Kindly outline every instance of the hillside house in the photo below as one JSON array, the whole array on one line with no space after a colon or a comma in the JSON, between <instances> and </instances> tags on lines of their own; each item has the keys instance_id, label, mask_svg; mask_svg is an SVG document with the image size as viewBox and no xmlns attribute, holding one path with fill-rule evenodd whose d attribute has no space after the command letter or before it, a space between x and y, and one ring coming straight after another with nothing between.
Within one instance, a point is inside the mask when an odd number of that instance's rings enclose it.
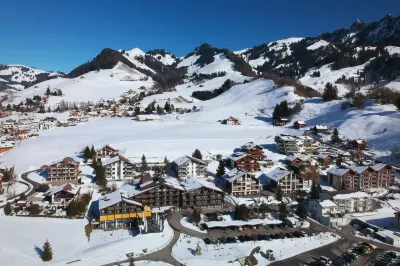
<instances>
[{"instance_id":1,"label":"hillside house","mask_svg":"<svg viewBox=\"0 0 400 266\"><path fill-rule=\"evenodd\" d=\"M52 204L67 204L73 200L79 195L80 189L80 187L76 185L69 183L63 185L55 187L50 189L44 193L45 198Z\"/></svg>"},{"instance_id":2,"label":"hillside house","mask_svg":"<svg viewBox=\"0 0 400 266\"><path fill-rule=\"evenodd\" d=\"M300 129L306 127L306 123L303 121L296 121L293 123L293 127L296 129Z\"/></svg>"},{"instance_id":3,"label":"hillside house","mask_svg":"<svg viewBox=\"0 0 400 266\"><path fill-rule=\"evenodd\" d=\"M206 178L207 176L207 168L206 170L207 165L204 161L194 158L190 156L183 156L179 158L174 160L172 164L172 168L175 173L177 178L180 179L184 180L190 177Z\"/></svg>"},{"instance_id":4,"label":"hillside house","mask_svg":"<svg viewBox=\"0 0 400 266\"><path fill-rule=\"evenodd\" d=\"M282 191L282 193L287 194L291 194L295 193L300 190L303 190L303 180L302 180L296 175L290 171L284 169L278 168L277 168L265 174L264 174L266 178L266 182L267 184L272 190L277 191L278 187L280 187Z\"/></svg>"},{"instance_id":5,"label":"hillside house","mask_svg":"<svg viewBox=\"0 0 400 266\"><path fill-rule=\"evenodd\" d=\"M118 155L111 158L102 161L102 165L105 169L105 176L107 180L123 180L132 179L134 178L134 174L135 164L124 157L120 155Z\"/></svg>"},{"instance_id":6,"label":"hillside house","mask_svg":"<svg viewBox=\"0 0 400 266\"><path fill-rule=\"evenodd\" d=\"M230 167L232 168L236 168L240 170L247 171L247 172L260 171L260 166L258 162L257 158L256 158L249 154L240 152L237 152L227 157L230 163Z\"/></svg>"},{"instance_id":7,"label":"hillside house","mask_svg":"<svg viewBox=\"0 0 400 266\"><path fill-rule=\"evenodd\" d=\"M252 175L244 171L234 168L220 178L222 182L220 187L224 190L229 194L236 196L245 195L251 195L260 194L261 188L260 181Z\"/></svg>"},{"instance_id":8,"label":"hillside house","mask_svg":"<svg viewBox=\"0 0 400 266\"><path fill-rule=\"evenodd\" d=\"M119 150L114 148L109 145L105 145L96 151L96 155L97 159L102 158L109 158L114 157L119 155Z\"/></svg>"},{"instance_id":9,"label":"hillside house","mask_svg":"<svg viewBox=\"0 0 400 266\"><path fill-rule=\"evenodd\" d=\"M236 118L231 116L227 119L226 120L226 124L229 125L241 125L241 122Z\"/></svg>"},{"instance_id":10,"label":"hillside house","mask_svg":"<svg viewBox=\"0 0 400 266\"><path fill-rule=\"evenodd\" d=\"M379 163L371 167L373 168L376 173L377 177L378 187L381 187L386 188L394 185L395 183L395 177L396 169L393 167L389 165L381 163Z\"/></svg>"},{"instance_id":11,"label":"hillside house","mask_svg":"<svg viewBox=\"0 0 400 266\"><path fill-rule=\"evenodd\" d=\"M329 131L328 127L324 125L315 125L312 129L316 134L319 133L324 133Z\"/></svg>"},{"instance_id":12,"label":"hillside house","mask_svg":"<svg viewBox=\"0 0 400 266\"><path fill-rule=\"evenodd\" d=\"M265 155L264 154L263 147L252 142L248 142L241 147L243 151L244 152L252 156L258 160L260 161L264 160Z\"/></svg>"},{"instance_id":13,"label":"hillside house","mask_svg":"<svg viewBox=\"0 0 400 266\"><path fill-rule=\"evenodd\" d=\"M319 164L325 168L334 163L334 158L329 154L318 154L318 156L317 156Z\"/></svg>"},{"instance_id":14,"label":"hillside house","mask_svg":"<svg viewBox=\"0 0 400 266\"><path fill-rule=\"evenodd\" d=\"M363 150L367 147L367 143L366 140L362 139L357 139L350 142L350 147L353 149L359 150Z\"/></svg>"},{"instance_id":15,"label":"hillside house","mask_svg":"<svg viewBox=\"0 0 400 266\"><path fill-rule=\"evenodd\" d=\"M51 164L42 166L42 169L44 169L47 171L47 175L49 180L77 180L79 172L79 162L75 161L72 157L67 157L59 161L54 162Z\"/></svg>"}]
</instances>

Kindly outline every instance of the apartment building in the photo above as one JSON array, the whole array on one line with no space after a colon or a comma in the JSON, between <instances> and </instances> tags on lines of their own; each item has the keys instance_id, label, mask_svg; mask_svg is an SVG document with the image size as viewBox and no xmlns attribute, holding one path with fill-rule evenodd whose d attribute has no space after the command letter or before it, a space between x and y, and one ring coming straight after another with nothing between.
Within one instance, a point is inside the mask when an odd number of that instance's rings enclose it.
<instances>
[{"instance_id":1,"label":"apartment building","mask_svg":"<svg viewBox=\"0 0 400 266\"><path fill-rule=\"evenodd\" d=\"M269 172L260 176L260 178L263 178L263 175L265 175L267 185L272 189L277 190L279 186L280 187L282 191L282 193L287 194L292 194L304 188L302 179L292 172L285 169L277 168Z\"/></svg>"},{"instance_id":2,"label":"apartment building","mask_svg":"<svg viewBox=\"0 0 400 266\"><path fill-rule=\"evenodd\" d=\"M67 157L66 158L48 165L43 166L42 168L46 170L47 170L48 176L48 180L77 180L77 179L79 172L79 162L75 161L73 158Z\"/></svg>"},{"instance_id":3,"label":"apartment building","mask_svg":"<svg viewBox=\"0 0 400 266\"><path fill-rule=\"evenodd\" d=\"M194 158L190 156L183 156L173 161L172 166L172 168L175 173L177 178L183 180L187 179L189 177L193 177L198 178L207 177L207 168L206 170L207 165L204 161Z\"/></svg>"},{"instance_id":4,"label":"apartment building","mask_svg":"<svg viewBox=\"0 0 400 266\"><path fill-rule=\"evenodd\" d=\"M396 169L389 165L381 163L372 166L377 175L377 179L378 187L386 187L384 188L391 186L395 184L395 177Z\"/></svg>"},{"instance_id":5,"label":"apartment building","mask_svg":"<svg viewBox=\"0 0 400 266\"><path fill-rule=\"evenodd\" d=\"M105 175L107 180L127 180L132 179L134 178L135 168L135 164L126 158L120 155L107 159L103 161L102 160L102 165L105 169Z\"/></svg>"},{"instance_id":6,"label":"apartment building","mask_svg":"<svg viewBox=\"0 0 400 266\"><path fill-rule=\"evenodd\" d=\"M276 146L277 150L281 153L288 155L302 153L313 153L317 148L318 147L315 141L312 137L304 135L300 136L278 135L275 138Z\"/></svg>"},{"instance_id":7,"label":"apartment building","mask_svg":"<svg viewBox=\"0 0 400 266\"><path fill-rule=\"evenodd\" d=\"M348 218L343 217L343 213L338 207L336 203L329 199L321 201L319 200L314 200L310 201L310 207L311 213L315 220L316 220L323 225L331 227L339 227L348 224Z\"/></svg>"},{"instance_id":8,"label":"apartment building","mask_svg":"<svg viewBox=\"0 0 400 266\"><path fill-rule=\"evenodd\" d=\"M220 178L220 187L224 190L229 194L236 196L243 195L251 195L260 194L262 186L257 178L249 173L242 171L238 169L234 168Z\"/></svg>"},{"instance_id":9,"label":"apartment building","mask_svg":"<svg viewBox=\"0 0 400 266\"><path fill-rule=\"evenodd\" d=\"M338 207L338 209L344 213L356 213L369 212L373 210L373 200L371 196L364 192L353 192L355 193L343 194L338 194L332 197L333 201L335 202Z\"/></svg>"},{"instance_id":10,"label":"apartment building","mask_svg":"<svg viewBox=\"0 0 400 266\"><path fill-rule=\"evenodd\" d=\"M140 203L122 196L121 191L116 191L99 198L98 208L99 210L99 227L102 229L111 229L126 228L130 228L137 224L137 219L141 219L151 217L151 210L147 207L145 207Z\"/></svg>"},{"instance_id":11,"label":"apartment building","mask_svg":"<svg viewBox=\"0 0 400 266\"><path fill-rule=\"evenodd\" d=\"M249 172L260 171L260 166L258 162L257 158L249 154L241 152L237 152L227 157L230 163L230 167Z\"/></svg>"},{"instance_id":12,"label":"apartment building","mask_svg":"<svg viewBox=\"0 0 400 266\"><path fill-rule=\"evenodd\" d=\"M181 183L185 190L184 192L181 192L181 202L180 207L183 209L195 208L200 209L211 209L215 208L218 209L223 207L223 199L224 195L223 191L214 185L214 184L204 180L191 178L193 179L188 179Z\"/></svg>"},{"instance_id":13,"label":"apartment building","mask_svg":"<svg viewBox=\"0 0 400 266\"><path fill-rule=\"evenodd\" d=\"M69 183L54 187L45 192L44 195L52 204L67 204L70 202L75 199L75 197L79 195L80 191L80 187L76 185Z\"/></svg>"}]
</instances>

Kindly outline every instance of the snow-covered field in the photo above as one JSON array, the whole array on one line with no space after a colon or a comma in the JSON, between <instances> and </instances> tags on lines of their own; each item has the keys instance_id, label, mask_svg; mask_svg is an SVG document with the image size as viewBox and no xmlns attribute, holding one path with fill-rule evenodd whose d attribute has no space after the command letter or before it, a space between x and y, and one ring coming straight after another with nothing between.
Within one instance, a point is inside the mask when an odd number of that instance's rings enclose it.
<instances>
[{"instance_id":1,"label":"snow-covered field","mask_svg":"<svg viewBox=\"0 0 400 266\"><path fill-rule=\"evenodd\" d=\"M203 231L198 228L200 227L193 225L195 224L190 223L187 221L187 217L183 217L180 222L182 226L192 230L196 231L200 233L205 233L206 235L207 231L203 230Z\"/></svg>"},{"instance_id":2,"label":"snow-covered field","mask_svg":"<svg viewBox=\"0 0 400 266\"><path fill-rule=\"evenodd\" d=\"M142 250L147 248L149 253L169 243L173 236L173 231L166 222L164 233L142 235L134 236L130 235L128 230L105 231L95 230L91 233L89 242L86 236L84 228L85 224L84 220L39 218L13 217L0 216L0 223L3 229L0 232L0 264L5 266L14 265L43 265L39 255L44 242L48 239L53 249L53 260L45 264L51 265L64 265L68 262L78 260L81 260L72 265L99 265L116 261L126 259L126 254L132 252L136 254L142 253Z\"/></svg>"},{"instance_id":3,"label":"snow-covered field","mask_svg":"<svg viewBox=\"0 0 400 266\"><path fill-rule=\"evenodd\" d=\"M206 245L203 240L193 237L181 235L179 239L172 249L172 255L181 263L192 266L207 265L227 265L236 266L240 265L238 262L230 263L229 262L249 255L252 250L259 246L264 254L267 249L273 250L276 260L282 260L302 253L337 241L340 237L334 237L330 234L326 233L321 233L320 235L309 237L293 239L281 239L269 241L252 241L232 244L210 245ZM265 259L261 253L254 255L258 261L259 265L269 265L271 262ZM201 249L201 255L195 255L197 244Z\"/></svg>"}]
</instances>

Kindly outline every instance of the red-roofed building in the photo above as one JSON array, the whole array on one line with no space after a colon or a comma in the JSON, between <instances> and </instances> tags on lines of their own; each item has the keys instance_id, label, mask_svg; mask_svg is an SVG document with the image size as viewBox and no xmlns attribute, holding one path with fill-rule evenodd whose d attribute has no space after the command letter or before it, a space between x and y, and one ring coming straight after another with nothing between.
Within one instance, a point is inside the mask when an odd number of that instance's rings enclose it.
<instances>
[{"instance_id":1,"label":"red-roofed building","mask_svg":"<svg viewBox=\"0 0 400 266\"><path fill-rule=\"evenodd\" d=\"M106 145L101 148L97 150L96 154L97 158L109 158L120 155L119 154L119 150L114 148L109 145Z\"/></svg>"},{"instance_id":2,"label":"red-roofed building","mask_svg":"<svg viewBox=\"0 0 400 266\"><path fill-rule=\"evenodd\" d=\"M229 125L241 125L241 122L236 118L231 116L226 120L226 124Z\"/></svg>"},{"instance_id":3,"label":"red-roofed building","mask_svg":"<svg viewBox=\"0 0 400 266\"><path fill-rule=\"evenodd\" d=\"M52 163L53 164L43 166L42 168L46 170L47 170L49 180L77 180L78 175L79 171L79 162L75 161L72 157L66 157L60 161Z\"/></svg>"}]
</instances>

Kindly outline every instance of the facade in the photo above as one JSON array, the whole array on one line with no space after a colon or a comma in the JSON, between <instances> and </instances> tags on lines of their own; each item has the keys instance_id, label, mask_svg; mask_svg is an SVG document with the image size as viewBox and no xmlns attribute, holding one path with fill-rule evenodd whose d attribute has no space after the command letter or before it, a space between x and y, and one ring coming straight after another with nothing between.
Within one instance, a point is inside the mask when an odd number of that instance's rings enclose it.
<instances>
[{"instance_id":1,"label":"facade","mask_svg":"<svg viewBox=\"0 0 400 266\"><path fill-rule=\"evenodd\" d=\"M223 207L223 199L224 195L222 190L217 187L212 183L203 180L197 179L188 179L180 183L184 187L185 191L181 193L181 208L184 209L194 208L199 209L217 209Z\"/></svg>"},{"instance_id":2,"label":"facade","mask_svg":"<svg viewBox=\"0 0 400 266\"><path fill-rule=\"evenodd\" d=\"M344 194L340 194L333 196L333 200L336 204L338 207L338 209L344 213L358 213L369 212L373 210L373 200L371 196L364 192L353 192L355 193Z\"/></svg>"},{"instance_id":3,"label":"facade","mask_svg":"<svg viewBox=\"0 0 400 266\"><path fill-rule=\"evenodd\" d=\"M334 187L335 189L340 190L357 190L359 186L358 178L359 180L359 178L357 174L353 171L354 170L337 167L333 167L327 171L329 185Z\"/></svg>"},{"instance_id":4,"label":"facade","mask_svg":"<svg viewBox=\"0 0 400 266\"><path fill-rule=\"evenodd\" d=\"M331 155L327 154L320 154L316 157L318 157L318 161L321 166L326 167L334 163L334 159Z\"/></svg>"},{"instance_id":5,"label":"facade","mask_svg":"<svg viewBox=\"0 0 400 266\"><path fill-rule=\"evenodd\" d=\"M144 207L141 203L126 198L122 196L120 191L115 191L115 192L108 194L104 196L99 199L99 227L103 229L108 229L129 228L134 227L137 223L137 219L141 219L151 217L151 211L148 207Z\"/></svg>"},{"instance_id":6,"label":"facade","mask_svg":"<svg viewBox=\"0 0 400 266\"><path fill-rule=\"evenodd\" d=\"M328 200L319 201L315 200L311 201L310 204L310 209L315 219L316 220L323 225L331 227L340 227L344 225L347 225L349 221L346 217L343 217L343 212L339 210L337 204L332 201L328 199Z\"/></svg>"},{"instance_id":7,"label":"facade","mask_svg":"<svg viewBox=\"0 0 400 266\"><path fill-rule=\"evenodd\" d=\"M135 164L124 157L120 155L118 155L103 161L102 165L105 169L105 175L107 180L120 180L133 179L134 177Z\"/></svg>"},{"instance_id":8,"label":"facade","mask_svg":"<svg viewBox=\"0 0 400 266\"><path fill-rule=\"evenodd\" d=\"M106 145L96 151L96 157L99 158L109 158L114 157L119 155L119 150L118 150L114 148L109 145Z\"/></svg>"},{"instance_id":9,"label":"facade","mask_svg":"<svg viewBox=\"0 0 400 266\"><path fill-rule=\"evenodd\" d=\"M69 157L67 157L59 161L54 163L47 166L47 165L43 166L42 168L47 170L48 174L48 179L51 180L77 180L77 179L79 172L79 162L74 161L74 159Z\"/></svg>"},{"instance_id":10,"label":"facade","mask_svg":"<svg viewBox=\"0 0 400 266\"><path fill-rule=\"evenodd\" d=\"M276 168L270 172L265 174L267 181L267 183L271 189L276 190L280 187L282 191L283 194L292 194L300 190L303 190L304 186L303 185L303 180L300 178L295 174L289 171L284 169Z\"/></svg>"},{"instance_id":11,"label":"facade","mask_svg":"<svg viewBox=\"0 0 400 266\"><path fill-rule=\"evenodd\" d=\"M296 129L300 129L306 127L306 123L303 121L296 121L293 123L293 127Z\"/></svg>"},{"instance_id":12,"label":"facade","mask_svg":"<svg viewBox=\"0 0 400 266\"><path fill-rule=\"evenodd\" d=\"M292 155L300 153L312 153L316 150L317 146L315 142L314 138L305 135L301 136L277 135L275 138L276 146L277 150L281 153L288 155Z\"/></svg>"},{"instance_id":13,"label":"facade","mask_svg":"<svg viewBox=\"0 0 400 266\"><path fill-rule=\"evenodd\" d=\"M237 168L237 169L249 172L260 171L260 166L257 159L251 155L244 153L237 152L227 157L229 158L231 168Z\"/></svg>"},{"instance_id":14,"label":"facade","mask_svg":"<svg viewBox=\"0 0 400 266\"><path fill-rule=\"evenodd\" d=\"M259 180L250 174L244 171L239 170L235 168L230 171L221 177L222 183L221 181L221 186L227 193L235 196L244 195L251 195L260 194L260 193L262 187Z\"/></svg>"},{"instance_id":15,"label":"facade","mask_svg":"<svg viewBox=\"0 0 400 266\"><path fill-rule=\"evenodd\" d=\"M240 120L236 118L231 116L232 117L230 117L226 120L226 124L229 125L241 125L240 121L238 121Z\"/></svg>"},{"instance_id":16,"label":"facade","mask_svg":"<svg viewBox=\"0 0 400 266\"><path fill-rule=\"evenodd\" d=\"M395 184L395 178L396 168L395 170L392 166L385 164L379 163L371 167L376 171L377 177L378 187L382 187L386 188L391 186Z\"/></svg>"},{"instance_id":17,"label":"facade","mask_svg":"<svg viewBox=\"0 0 400 266\"><path fill-rule=\"evenodd\" d=\"M378 186L377 174L373 168L369 166L354 166L350 169L357 173L358 177L358 181L359 185L358 189L362 190L363 189L373 188L377 188Z\"/></svg>"},{"instance_id":18,"label":"facade","mask_svg":"<svg viewBox=\"0 0 400 266\"><path fill-rule=\"evenodd\" d=\"M366 140L362 139L357 139L355 140L354 140L350 142L350 146L354 149L359 150L363 150L367 147L367 143Z\"/></svg>"},{"instance_id":19,"label":"facade","mask_svg":"<svg viewBox=\"0 0 400 266\"><path fill-rule=\"evenodd\" d=\"M194 158L190 156L183 156L173 161L172 166L172 168L176 175L176 177L183 180L189 178L187 177L203 178L207 177L207 173L206 169L207 165L204 161Z\"/></svg>"},{"instance_id":20,"label":"facade","mask_svg":"<svg viewBox=\"0 0 400 266\"><path fill-rule=\"evenodd\" d=\"M264 159L265 156L263 151L263 147L259 145L257 145L252 142L248 142L241 147L244 152L250 155L260 161Z\"/></svg>"},{"instance_id":21,"label":"facade","mask_svg":"<svg viewBox=\"0 0 400 266\"><path fill-rule=\"evenodd\" d=\"M80 187L70 183L67 183L67 184L52 188L43 195L53 204L67 204L73 200L74 200L77 195L79 195L80 189Z\"/></svg>"},{"instance_id":22,"label":"facade","mask_svg":"<svg viewBox=\"0 0 400 266\"><path fill-rule=\"evenodd\" d=\"M147 205L153 208L169 207L178 210L192 208L219 208L223 206L223 198L224 194L222 190L215 186L214 184L201 179L191 178L180 182L175 179L170 178L168 179L163 179L147 181L142 182L136 190L130 193L131 194L129 198L138 202L144 205Z\"/></svg>"}]
</instances>

